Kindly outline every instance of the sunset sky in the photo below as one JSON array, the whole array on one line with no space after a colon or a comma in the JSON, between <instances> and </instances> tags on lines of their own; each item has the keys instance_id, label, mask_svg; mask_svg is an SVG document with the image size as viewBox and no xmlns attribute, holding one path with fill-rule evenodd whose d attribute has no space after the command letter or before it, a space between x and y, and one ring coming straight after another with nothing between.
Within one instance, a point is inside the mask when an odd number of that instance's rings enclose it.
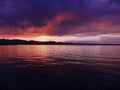
<instances>
[{"instance_id":1,"label":"sunset sky","mask_svg":"<svg viewBox=\"0 0 120 90\"><path fill-rule=\"evenodd\" d=\"M93 43L91 42L104 43L111 43L120 44L120 0L0 0L0 38L17 39L33 40L42 41L48 41L52 40L57 41L82 42L86 42Z\"/></svg>"}]
</instances>

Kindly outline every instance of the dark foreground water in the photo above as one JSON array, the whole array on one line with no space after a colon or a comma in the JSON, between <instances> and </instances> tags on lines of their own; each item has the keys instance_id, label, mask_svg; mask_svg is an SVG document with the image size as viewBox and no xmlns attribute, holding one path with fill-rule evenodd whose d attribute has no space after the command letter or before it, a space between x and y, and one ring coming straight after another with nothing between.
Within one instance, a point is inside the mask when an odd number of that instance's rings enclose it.
<instances>
[{"instance_id":1,"label":"dark foreground water","mask_svg":"<svg viewBox=\"0 0 120 90\"><path fill-rule=\"evenodd\" d=\"M48 90L54 89L58 90L59 89L63 90L64 89L68 90L67 89L71 88L75 90L78 88L82 90L109 90L111 89L116 90L120 90L120 46L76 46L68 45L70 46L54 45L32 45L27 45L25 46L17 45L15 46L0 46L0 90L39 90L50 89Z\"/></svg>"}]
</instances>

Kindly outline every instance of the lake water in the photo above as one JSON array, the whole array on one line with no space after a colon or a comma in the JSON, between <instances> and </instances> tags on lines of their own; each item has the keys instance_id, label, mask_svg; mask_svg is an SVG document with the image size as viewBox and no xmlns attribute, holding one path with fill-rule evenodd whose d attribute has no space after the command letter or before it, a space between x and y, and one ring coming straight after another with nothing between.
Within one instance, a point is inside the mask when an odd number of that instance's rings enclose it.
<instances>
[{"instance_id":1,"label":"lake water","mask_svg":"<svg viewBox=\"0 0 120 90\"><path fill-rule=\"evenodd\" d=\"M112 89L116 90L120 89L120 46L91 46L67 45L14 45L8 46L10 45L6 46L0 46L0 90L30 90L47 89L45 88L54 89L52 88L61 89L67 89L71 88L73 89L78 88L82 90L107 90Z\"/></svg>"}]
</instances>

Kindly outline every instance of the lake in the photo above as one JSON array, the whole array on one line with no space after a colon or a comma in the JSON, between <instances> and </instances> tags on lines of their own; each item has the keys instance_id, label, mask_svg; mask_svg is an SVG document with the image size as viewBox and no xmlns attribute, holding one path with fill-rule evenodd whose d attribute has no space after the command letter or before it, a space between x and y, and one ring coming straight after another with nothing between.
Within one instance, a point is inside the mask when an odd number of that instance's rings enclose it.
<instances>
[{"instance_id":1,"label":"lake","mask_svg":"<svg viewBox=\"0 0 120 90\"><path fill-rule=\"evenodd\" d=\"M1 44L0 49L0 90L25 90L56 89L78 89L78 88L82 90L109 90L111 89L116 90L120 89L120 46L97 46L78 45L10 45L2 46Z\"/></svg>"}]
</instances>

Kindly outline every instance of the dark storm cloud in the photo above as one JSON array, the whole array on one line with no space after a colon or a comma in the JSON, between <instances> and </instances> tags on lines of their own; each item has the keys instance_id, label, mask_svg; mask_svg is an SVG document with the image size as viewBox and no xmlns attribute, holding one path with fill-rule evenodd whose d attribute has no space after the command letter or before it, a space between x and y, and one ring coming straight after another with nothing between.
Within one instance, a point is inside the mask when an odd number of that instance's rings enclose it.
<instances>
[{"instance_id":1,"label":"dark storm cloud","mask_svg":"<svg viewBox=\"0 0 120 90\"><path fill-rule=\"evenodd\" d=\"M115 3L120 4L120 0L111 0L112 3Z\"/></svg>"},{"instance_id":2,"label":"dark storm cloud","mask_svg":"<svg viewBox=\"0 0 120 90\"><path fill-rule=\"evenodd\" d=\"M46 20L50 19L56 16L57 14L68 11L72 11L76 9L75 7L72 7L76 5L75 1L74 0L70 1L66 0L1 0L0 3L0 17L1 23L2 25L2 21L5 25L6 26L21 26L22 23L20 22L25 21L30 21L31 24L36 26L43 25L46 23ZM77 0L77 4L78 2L81 7L81 5L80 4L84 1L82 0Z\"/></svg>"},{"instance_id":3,"label":"dark storm cloud","mask_svg":"<svg viewBox=\"0 0 120 90\"><path fill-rule=\"evenodd\" d=\"M0 0L0 28L10 27L11 33L14 27L16 31L17 29L15 28L19 28L24 31L25 30L28 28L33 27L41 27L48 26L47 24L53 19L59 15L66 12L67 13L72 15L76 18L72 19L69 19L61 20L55 28L53 26L52 28L53 32L51 31L50 33L54 35L63 35L68 34L72 32L77 29L78 29L77 33L86 32L94 32L94 30L93 29L89 30L82 30L77 28L84 27L85 25L85 27L89 26L89 23L94 22L108 22L114 24L120 24L120 20L119 22L120 16L120 1L118 0ZM99 31L101 32L102 31L98 29L98 31ZM118 32L120 31L116 29ZM54 24L56 22L55 20ZM104 32L103 30L102 32Z\"/></svg>"}]
</instances>

